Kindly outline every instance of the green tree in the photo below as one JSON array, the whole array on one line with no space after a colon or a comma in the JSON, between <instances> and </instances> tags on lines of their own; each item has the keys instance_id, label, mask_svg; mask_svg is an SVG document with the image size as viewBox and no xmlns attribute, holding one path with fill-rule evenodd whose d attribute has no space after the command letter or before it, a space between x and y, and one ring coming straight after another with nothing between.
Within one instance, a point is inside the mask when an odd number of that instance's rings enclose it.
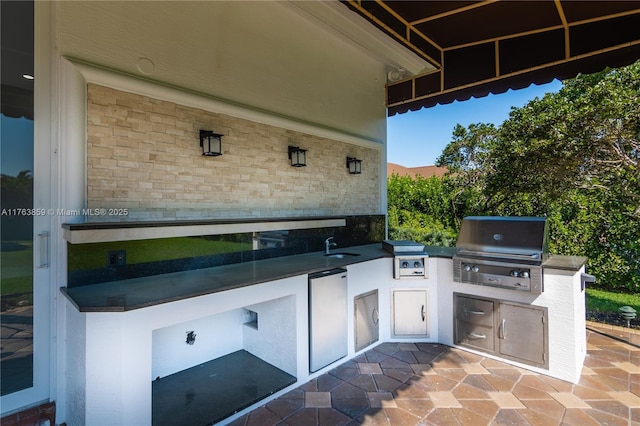
<instances>
[{"instance_id":1,"label":"green tree","mask_svg":"<svg viewBox=\"0 0 640 426\"><path fill-rule=\"evenodd\" d=\"M551 233L551 249L558 254L585 255L590 258L588 267L599 279L600 286L640 293L640 62L628 67L578 77L565 81L560 91L533 100L521 108L513 108L508 119L497 128L489 125L475 124L466 129L459 125L454 129L452 141L438 158L437 165L449 167L458 189L452 193L456 203L465 214L542 215L549 217Z\"/></svg>"},{"instance_id":2,"label":"green tree","mask_svg":"<svg viewBox=\"0 0 640 426\"><path fill-rule=\"evenodd\" d=\"M388 178L388 217L389 235L391 239L401 240L410 239L427 245L450 246L455 245L456 227L455 219L452 213L452 200L450 194L451 186L447 184L447 180L434 177L425 178L419 175L414 179L408 176L399 176L395 174Z\"/></svg>"}]
</instances>

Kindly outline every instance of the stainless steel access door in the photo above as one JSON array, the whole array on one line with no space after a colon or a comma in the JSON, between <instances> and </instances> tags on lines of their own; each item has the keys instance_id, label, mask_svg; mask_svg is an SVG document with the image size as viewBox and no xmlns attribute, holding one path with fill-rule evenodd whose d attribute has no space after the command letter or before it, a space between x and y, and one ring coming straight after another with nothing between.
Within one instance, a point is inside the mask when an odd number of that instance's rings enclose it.
<instances>
[{"instance_id":1,"label":"stainless steel access door","mask_svg":"<svg viewBox=\"0 0 640 426\"><path fill-rule=\"evenodd\" d=\"M368 346L379 339L379 322L378 299L378 291L376 290L356 296L354 302L355 348L356 352Z\"/></svg>"},{"instance_id":2,"label":"stainless steel access door","mask_svg":"<svg viewBox=\"0 0 640 426\"><path fill-rule=\"evenodd\" d=\"M347 271L343 269L334 269L320 273L309 275L309 372L314 372L347 355L348 350L347 345Z\"/></svg>"}]
</instances>

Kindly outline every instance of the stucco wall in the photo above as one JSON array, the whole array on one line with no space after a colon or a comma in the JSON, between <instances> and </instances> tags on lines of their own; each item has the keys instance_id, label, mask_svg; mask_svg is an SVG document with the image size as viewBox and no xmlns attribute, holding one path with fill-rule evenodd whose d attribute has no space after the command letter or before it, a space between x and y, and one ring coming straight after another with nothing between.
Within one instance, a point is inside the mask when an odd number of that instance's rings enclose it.
<instances>
[{"instance_id":1,"label":"stucco wall","mask_svg":"<svg viewBox=\"0 0 640 426\"><path fill-rule=\"evenodd\" d=\"M316 215L350 215L379 213L380 199L380 150L346 143L211 112L93 84L88 84L87 195L89 208L128 208L129 216L110 219L126 219L269 217ZM212 130L223 135L223 155L219 157L203 157L199 142L199 129ZM292 167L288 158L288 145L299 146L307 150L307 167ZM346 156L355 156L363 161L362 175L349 175L346 166Z\"/></svg>"}]
</instances>

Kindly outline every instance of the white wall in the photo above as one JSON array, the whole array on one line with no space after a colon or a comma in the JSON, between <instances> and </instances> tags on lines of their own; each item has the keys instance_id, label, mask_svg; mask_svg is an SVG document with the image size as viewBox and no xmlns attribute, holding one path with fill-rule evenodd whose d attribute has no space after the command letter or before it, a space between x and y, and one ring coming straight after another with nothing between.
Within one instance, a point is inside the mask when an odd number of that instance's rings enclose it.
<instances>
[{"instance_id":1,"label":"white wall","mask_svg":"<svg viewBox=\"0 0 640 426\"><path fill-rule=\"evenodd\" d=\"M236 309L159 329L153 330L152 335L153 344L152 349L152 378L163 377L203 363L238 350L243 349L242 336L243 329L242 322L244 317L242 309ZM188 331L192 331L196 334L195 342L191 345L186 343L186 337Z\"/></svg>"},{"instance_id":2,"label":"white wall","mask_svg":"<svg viewBox=\"0 0 640 426\"><path fill-rule=\"evenodd\" d=\"M186 2L162 2L76 1L70 2L56 2L57 16L57 40L61 55L144 78L265 111L334 129L384 144L386 137L385 95L386 65L361 50L278 2L220 1ZM352 14L345 5L344 13Z\"/></svg>"},{"instance_id":3,"label":"white wall","mask_svg":"<svg viewBox=\"0 0 640 426\"><path fill-rule=\"evenodd\" d=\"M297 341L297 328L307 328L305 323L298 322L296 316L295 295L282 298L275 299L245 307L250 310L257 313L258 318L257 329L246 326L242 329L243 348L257 357L294 376L297 374L296 368L298 355L297 350L299 345L308 343Z\"/></svg>"}]
</instances>

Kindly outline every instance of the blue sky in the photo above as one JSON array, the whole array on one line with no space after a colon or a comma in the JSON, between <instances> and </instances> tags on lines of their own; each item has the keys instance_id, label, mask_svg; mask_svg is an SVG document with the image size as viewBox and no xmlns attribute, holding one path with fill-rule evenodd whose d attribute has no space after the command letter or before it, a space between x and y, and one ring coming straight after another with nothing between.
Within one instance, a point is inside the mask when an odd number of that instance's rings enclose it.
<instances>
[{"instance_id":1,"label":"blue sky","mask_svg":"<svg viewBox=\"0 0 640 426\"><path fill-rule=\"evenodd\" d=\"M16 177L21 170L29 170L33 172L33 158L34 154L33 131L33 121L25 118L11 118L0 114L0 173Z\"/></svg>"},{"instance_id":2,"label":"blue sky","mask_svg":"<svg viewBox=\"0 0 640 426\"><path fill-rule=\"evenodd\" d=\"M512 107L520 107L536 97L543 97L545 93L556 92L562 87L561 81L555 80L550 83L538 86L533 84L527 88L516 90L510 90L502 94L496 95L491 94L483 98L474 98L461 102L456 101L446 105L437 105L433 107L396 115L387 119L387 161L407 167L416 167L434 164L436 159L451 140L452 131L457 123L466 127L474 123L492 123L497 126L507 119Z\"/></svg>"}]
</instances>

